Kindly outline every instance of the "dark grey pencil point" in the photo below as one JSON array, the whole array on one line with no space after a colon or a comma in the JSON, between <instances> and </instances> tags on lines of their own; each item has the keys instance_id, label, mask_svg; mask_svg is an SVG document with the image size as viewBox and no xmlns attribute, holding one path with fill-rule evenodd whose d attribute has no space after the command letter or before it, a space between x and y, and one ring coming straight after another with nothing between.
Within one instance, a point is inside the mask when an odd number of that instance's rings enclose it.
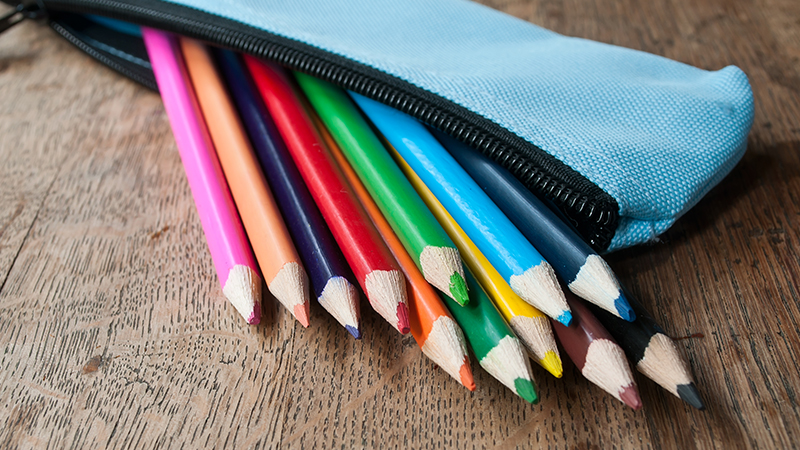
<instances>
[{"instance_id":1,"label":"dark grey pencil point","mask_svg":"<svg viewBox=\"0 0 800 450\"><path fill-rule=\"evenodd\" d=\"M705 410L705 406L696 387L694 383L677 385L677 393L681 399L695 408L699 410Z\"/></svg>"}]
</instances>

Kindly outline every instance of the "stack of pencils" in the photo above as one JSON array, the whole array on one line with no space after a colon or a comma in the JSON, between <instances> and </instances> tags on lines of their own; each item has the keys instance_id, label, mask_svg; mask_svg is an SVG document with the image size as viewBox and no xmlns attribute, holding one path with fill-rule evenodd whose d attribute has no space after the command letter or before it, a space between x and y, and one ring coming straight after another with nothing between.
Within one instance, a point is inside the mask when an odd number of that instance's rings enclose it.
<instances>
[{"instance_id":1,"label":"stack of pencils","mask_svg":"<svg viewBox=\"0 0 800 450\"><path fill-rule=\"evenodd\" d=\"M557 341L585 378L636 410L643 407L628 361L646 376L696 408L704 408L687 364L675 345L643 307L620 284L608 264L587 245L571 227L506 171L480 153L394 109L300 73L289 73L276 65L143 27L142 33L224 294L249 324L260 323L262 279L270 293L306 328L311 324L311 296L356 339L361 337L360 301L362 291L371 307L401 334L411 332L423 353L469 390L476 389L467 349L471 350L481 367L523 399L535 404L539 398L529 357L555 377L563 376L562 362Z\"/></svg>"}]
</instances>

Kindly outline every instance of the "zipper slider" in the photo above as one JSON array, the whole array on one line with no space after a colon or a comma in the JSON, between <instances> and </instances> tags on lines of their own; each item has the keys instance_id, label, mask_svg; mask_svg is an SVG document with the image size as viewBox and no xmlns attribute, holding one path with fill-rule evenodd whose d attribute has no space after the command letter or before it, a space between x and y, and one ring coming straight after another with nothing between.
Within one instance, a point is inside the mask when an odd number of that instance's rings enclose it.
<instances>
[{"instance_id":1,"label":"zipper slider","mask_svg":"<svg viewBox=\"0 0 800 450\"><path fill-rule=\"evenodd\" d=\"M15 8L8 13L0 17L0 33L2 33L25 19L29 19L41 21L47 18L46 10L41 0L27 0L17 4Z\"/></svg>"}]
</instances>

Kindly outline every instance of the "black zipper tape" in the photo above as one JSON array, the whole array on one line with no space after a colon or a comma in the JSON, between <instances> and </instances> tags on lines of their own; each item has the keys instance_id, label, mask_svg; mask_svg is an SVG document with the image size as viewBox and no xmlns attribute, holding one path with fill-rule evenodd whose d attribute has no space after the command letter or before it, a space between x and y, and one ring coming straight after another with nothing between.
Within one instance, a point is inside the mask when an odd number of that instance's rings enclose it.
<instances>
[{"instance_id":1,"label":"black zipper tape","mask_svg":"<svg viewBox=\"0 0 800 450\"><path fill-rule=\"evenodd\" d=\"M228 19L184 6L156 0L38 0L56 20L58 12L101 15L171 32L270 60L290 69L300 71L333 83L398 109L430 125L479 150L509 170L533 192L556 205L588 243L598 251L606 250L614 235L619 220L617 203L614 198L577 172L541 149L485 118L449 101L381 71L320 49ZM115 69L129 76L124 68Z\"/></svg>"},{"instance_id":2,"label":"black zipper tape","mask_svg":"<svg viewBox=\"0 0 800 450\"><path fill-rule=\"evenodd\" d=\"M129 36L95 23L78 14L63 13L51 18L49 25L56 32L90 56L121 74L157 92L158 88L156 82L143 41L134 39Z\"/></svg>"}]
</instances>

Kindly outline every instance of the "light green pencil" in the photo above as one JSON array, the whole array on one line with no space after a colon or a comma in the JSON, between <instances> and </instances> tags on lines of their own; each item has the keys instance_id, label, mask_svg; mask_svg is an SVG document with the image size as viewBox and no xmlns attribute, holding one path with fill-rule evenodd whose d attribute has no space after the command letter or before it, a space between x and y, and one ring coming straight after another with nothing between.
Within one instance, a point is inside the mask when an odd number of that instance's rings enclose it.
<instances>
[{"instance_id":1,"label":"light green pencil","mask_svg":"<svg viewBox=\"0 0 800 450\"><path fill-rule=\"evenodd\" d=\"M467 285L465 281L463 265L457 248L411 185L352 101L344 91L324 81L296 72L295 77L318 115L348 160L413 259L427 281L462 305L468 302Z\"/></svg>"}]
</instances>

